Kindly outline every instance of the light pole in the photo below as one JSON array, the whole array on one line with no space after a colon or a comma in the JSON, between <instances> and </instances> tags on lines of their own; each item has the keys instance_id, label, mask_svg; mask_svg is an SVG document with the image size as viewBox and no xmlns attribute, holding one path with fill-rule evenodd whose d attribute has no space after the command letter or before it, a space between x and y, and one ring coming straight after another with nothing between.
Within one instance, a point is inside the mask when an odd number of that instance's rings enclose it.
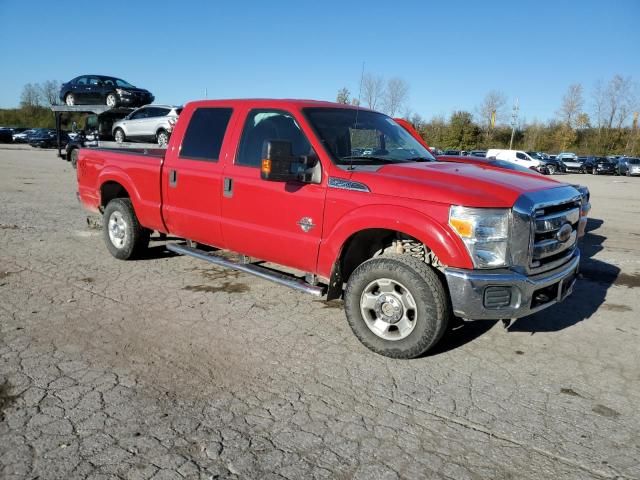
<instances>
[{"instance_id":1,"label":"light pole","mask_svg":"<svg viewBox=\"0 0 640 480\"><path fill-rule=\"evenodd\" d=\"M510 150L512 149L515 131L515 128L517 124L518 113L519 109L519 103L517 97L514 105L513 108L511 124L512 125L512 129L509 148Z\"/></svg>"}]
</instances>

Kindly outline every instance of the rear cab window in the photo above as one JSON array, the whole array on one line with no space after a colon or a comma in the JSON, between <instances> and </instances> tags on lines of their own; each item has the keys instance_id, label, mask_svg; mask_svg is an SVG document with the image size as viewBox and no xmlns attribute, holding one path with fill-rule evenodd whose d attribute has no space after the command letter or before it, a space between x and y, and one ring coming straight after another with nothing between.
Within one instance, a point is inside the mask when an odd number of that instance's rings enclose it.
<instances>
[{"instance_id":1,"label":"rear cab window","mask_svg":"<svg viewBox=\"0 0 640 480\"><path fill-rule=\"evenodd\" d=\"M219 158L220 152L224 138L232 113L232 108L202 107L195 110L190 120L185 133L180 150L179 158L211 162L217 162Z\"/></svg>"}]
</instances>

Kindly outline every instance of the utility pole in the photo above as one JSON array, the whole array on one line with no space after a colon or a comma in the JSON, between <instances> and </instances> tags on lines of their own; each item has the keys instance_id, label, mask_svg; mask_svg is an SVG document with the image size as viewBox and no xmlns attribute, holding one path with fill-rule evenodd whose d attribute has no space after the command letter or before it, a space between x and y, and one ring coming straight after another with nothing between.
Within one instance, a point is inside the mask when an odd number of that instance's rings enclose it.
<instances>
[{"instance_id":1,"label":"utility pole","mask_svg":"<svg viewBox=\"0 0 640 480\"><path fill-rule=\"evenodd\" d=\"M513 144L515 130L517 123L519 107L519 103L518 98L516 98L515 103L513 107L512 118L511 123L512 129L509 148L511 151Z\"/></svg>"}]
</instances>

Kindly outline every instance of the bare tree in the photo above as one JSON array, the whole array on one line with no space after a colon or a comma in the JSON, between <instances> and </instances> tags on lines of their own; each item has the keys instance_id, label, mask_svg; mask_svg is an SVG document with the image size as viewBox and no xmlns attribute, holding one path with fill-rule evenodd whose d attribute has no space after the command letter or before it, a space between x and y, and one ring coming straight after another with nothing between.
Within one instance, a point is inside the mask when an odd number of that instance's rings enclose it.
<instances>
[{"instance_id":1,"label":"bare tree","mask_svg":"<svg viewBox=\"0 0 640 480\"><path fill-rule=\"evenodd\" d=\"M48 105L55 105L59 104L59 100L60 82L52 80L48 80L38 85L40 92L41 97L44 102Z\"/></svg>"},{"instance_id":2,"label":"bare tree","mask_svg":"<svg viewBox=\"0 0 640 480\"><path fill-rule=\"evenodd\" d=\"M477 109L477 112L480 118L480 123L489 131L491 127L492 119L495 112L496 124L504 116L507 99L504 93L496 90L492 90L486 94L482 103Z\"/></svg>"},{"instance_id":3,"label":"bare tree","mask_svg":"<svg viewBox=\"0 0 640 480\"><path fill-rule=\"evenodd\" d=\"M563 98L561 107L557 114L565 124L572 128L576 126L576 122L582 111L584 105L583 92L583 88L580 83L569 85L568 89Z\"/></svg>"},{"instance_id":4,"label":"bare tree","mask_svg":"<svg viewBox=\"0 0 640 480\"><path fill-rule=\"evenodd\" d=\"M338 91L336 101L337 103L346 104L350 103L350 92L345 86Z\"/></svg>"},{"instance_id":5,"label":"bare tree","mask_svg":"<svg viewBox=\"0 0 640 480\"><path fill-rule=\"evenodd\" d=\"M384 100L384 106L387 114L394 116L401 111L408 99L409 86L406 81L398 77L394 77L387 82L386 93Z\"/></svg>"},{"instance_id":6,"label":"bare tree","mask_svg":"<svg viewBox=\"0 0 640 480\"><path fill-rule=\"evenodd\" d=\"M625 78L620 75L615 75L608 84L605 93L605 102L606 124L609 129L615 126L615 128L621 128L624 123L629 117L636 102L633 90L633 84L630 77Z\"/></svg>"},{"instance_id":7,"label":"bare tree","mask_svg":"<svg viewBox=\"0 0 640 480\"><path fill-rule=\"evenodd\" d=\"M367 107L375 110L377 106L381 103L384 98L385 92L385 84L384 77L368 73L362 77L362 101Z\"/></svg>"},{"instance_id":8,"label":"bare tree","mask_svg":"<svg viewBox=\"0 0 640 480\"><path fill-rule=\"evenodd\" d=\"M596 121L596 124L599 130L602 128L605 120L606 98L605 92L606 90L603 84L602 80L598 80L596 83L592 92L593 111L593 115Z\"/></svg>"},{"instance_id":9,"label":"bare tree","mask_svg":"<svg viewBox=\"0 0 640 480\"><path fill-rule=\"evenodd\" d=\"M42 102L41 94L37 84L27 83L23 88L20 99L20 103L21 107L32 108L40 106Z\"/></svg>"}]
</instances>

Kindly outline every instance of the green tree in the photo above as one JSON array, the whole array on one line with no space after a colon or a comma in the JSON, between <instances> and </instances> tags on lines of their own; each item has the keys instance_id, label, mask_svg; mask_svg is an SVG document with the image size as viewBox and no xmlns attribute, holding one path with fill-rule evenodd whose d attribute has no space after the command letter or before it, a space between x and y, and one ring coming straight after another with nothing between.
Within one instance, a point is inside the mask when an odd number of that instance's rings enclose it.
<instances>
[{"instance_id":1,"label":"green tree","mask_svg":"<svg viewBox=\"0 0 640 480\"><path fill-rule=\"evenodd\" d=\"M445 143L448 148L462 149L466 150L475 148L477 144L480 131L479 127L474 123L471 113L464 111L457 111L452 114L449 126L448 131L445 137Z\"/></svg>"},{"instance_id":2,"label":"green tree","mask_svg":"<svg viewBox=\"0 0 640 480\"><path fill-rule=\"evenodd\" d=\"M336 101L338 103L345 104L349 104L350 102L350 92L345 86L338 91Z\"/></svg>"}]
</instances>

